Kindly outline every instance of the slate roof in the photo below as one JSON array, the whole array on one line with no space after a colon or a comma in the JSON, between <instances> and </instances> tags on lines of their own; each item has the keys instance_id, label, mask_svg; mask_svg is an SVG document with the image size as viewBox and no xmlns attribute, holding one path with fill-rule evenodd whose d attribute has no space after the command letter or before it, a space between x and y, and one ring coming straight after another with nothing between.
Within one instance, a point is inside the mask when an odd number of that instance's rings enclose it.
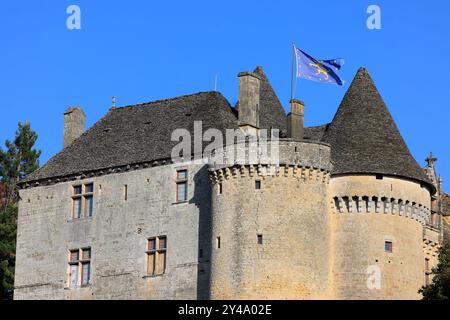
<instances>
[{"instance_id":1,"label":"slate roof","mask_svg":"<svg viewBox=\"0 0 450 320\"><path fill-rule=\"evenodd\" d=\"M276 128L283 132L287 132L287 125L286 114L284 109L273 89L265 73L261 66L259 66L253 71L261 77L260 90L260 128L267 129Z\"/></svg>"},{"instance_id":2,"label":"slate roof","mask_svg":"<svg viewBox=\"0 0 450 320\"><path fill-rule=\"evenodd\" d=\"M322 140L332 146L333 175L346 174L380 174L405 177L425 183L434 190L428 178L419 165L412 156L373 81L366 69L361 68L357 73L340 106L332 122L326 130Z\"/></svg>"},{"instance_id":3,"label":"slate roof","mask_svg":"<svg viewBox=\"0 0 450 320\"><path fill-rule=\"evenodd\" d=\"M171 142L171 133L178 128L184 128L193 133L194 121L203 121L203 132L210 128L216 128L220 130L238 128L237 121L227 100L219 92L203 92L170 99L114 109L111 110L90 129L51 159L41 168L28 177L27 181L31 181L56 177L61 177L80 173L132 164L136 164L154 160L170 158L172 149L178 142Z\"/></svg>"},{"instance_id":4,"label":"slate roof","mask_svg":"<svg viewBox=\"0 0 450 320\"><path fill-rule=\"evenodd\" d=\"M304 130L304 139L307 140L318 141L322 141L325 132L329 126L329 124L325 124L325 125L309 127L305 127Z\"/></svg>"}]
</instances>

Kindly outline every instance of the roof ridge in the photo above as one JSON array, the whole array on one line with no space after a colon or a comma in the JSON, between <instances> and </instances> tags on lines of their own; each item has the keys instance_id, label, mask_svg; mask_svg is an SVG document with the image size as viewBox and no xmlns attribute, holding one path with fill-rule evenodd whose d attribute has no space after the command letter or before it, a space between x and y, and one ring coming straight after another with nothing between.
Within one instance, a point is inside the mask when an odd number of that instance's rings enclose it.
<instances>
[{"instance_id":1,"label":"roof ridge","mask_svg":"<svg viewBox=\"0 0 450 320\"><path fill-rule=\"evenodd\" d=\"M194 93L181 95L182 96L176 96L176 97L160 99L142 103L134 104L118 107L112 110L116 110L115 111L132 108L136 107L140 107L149 105L164 102L170 102L184 98L188 97L192 97L200 95L210 94L214 94L219 95L225 98L219 91L215 91L211 90L209 91L202 91Z\"/></svg>"}]
</instances>

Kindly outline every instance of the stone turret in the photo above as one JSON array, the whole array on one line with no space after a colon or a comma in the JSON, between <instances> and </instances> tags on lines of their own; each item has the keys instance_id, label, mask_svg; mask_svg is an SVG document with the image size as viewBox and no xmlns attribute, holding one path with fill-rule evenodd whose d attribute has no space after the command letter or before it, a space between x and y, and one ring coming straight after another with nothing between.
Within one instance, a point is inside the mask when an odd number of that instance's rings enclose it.
<instances>
[{"instance_id":1,"label":"stone turret","mask_svg":"<svg viewBox=\"0 0 450 320\"><path fill-rule=\"evenodd\" d=\"M332 283L334 283L334 297L338 299L420 299L418 291L424 283L426 264L433 265L436 257L436 249L439 233L428 227L431 215L431 195L435 189L419 165L411 155L376 87L367 71L362 67L354 79L323 139L332 145L333 172L329 190L331 208L331 239L333 256L332 273Z\"/></svg>"},{"instance_id":2,"label":"stone turret","mask_svg":"<svg viewBox=\"0 0 450 320\"><path fill-rule=\"evenodd\" d=\"M78 107L71 107L67 109L64 113L64 123L63 144L64 149L71 144L75 140L82 135L85 130L85 114L81 107L77 106Z\"/></svg>"}]
</instances>

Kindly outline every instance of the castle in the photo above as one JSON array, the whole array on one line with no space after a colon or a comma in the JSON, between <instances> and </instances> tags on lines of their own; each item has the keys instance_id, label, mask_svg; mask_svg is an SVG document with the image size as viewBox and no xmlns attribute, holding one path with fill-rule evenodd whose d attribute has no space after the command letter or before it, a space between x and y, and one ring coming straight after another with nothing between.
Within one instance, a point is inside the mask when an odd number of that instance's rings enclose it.
<instances>
[{"instance_id":1,"label":"castle","mask_svg":"<svg viewBox=\"0 0 450 320\"><path fill-rule=\"evenodd\" d=\"M255 71L239 73L239 103L234 107L218 92L206 92L120 108L114 107L85 133L85 115L80 107L70 108L64 114L64 149L21 183L18 225L15 299L421 299L418 289L431 280L430 270L437 262L437 251L443 240L450 207L450 197L442 191L442 180L436 175L435 160L431 154L424 169L414 160L367 71L363 67L358 71L331 123L316 127L304 127L305 104L292 99L290 114L286 114L262 68L258 66ZM178 128L194 131L194 121L202 121L204 129L236 129L257 137L261 129L279 129L279 164L275 165L261 161L254 164L184 162L180 164L172 161L171 152L177 142L171 140L171 133Z\"/></svg>"}]
</instances>

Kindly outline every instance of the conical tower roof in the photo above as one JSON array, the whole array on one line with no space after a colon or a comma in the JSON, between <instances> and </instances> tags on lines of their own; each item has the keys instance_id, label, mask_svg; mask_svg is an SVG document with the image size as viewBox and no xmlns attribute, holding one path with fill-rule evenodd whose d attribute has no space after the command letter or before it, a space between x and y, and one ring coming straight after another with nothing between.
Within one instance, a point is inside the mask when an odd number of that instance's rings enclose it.
<instances>
[{"instance_id":1,"label":"conical tower roof","mask_svg":"<svg viewBox=\"0 0 450 320\"><path fill-rule=\"evenodd\" d=\"M365 68L360 68L344 97L338 110L332 122L326 130L323 140L332 146L333 175L350 174L379 174L404 177L424 183L433 190L431 183L419 165L412 156L372 79Z\"/></svg>"}]
</instances>

